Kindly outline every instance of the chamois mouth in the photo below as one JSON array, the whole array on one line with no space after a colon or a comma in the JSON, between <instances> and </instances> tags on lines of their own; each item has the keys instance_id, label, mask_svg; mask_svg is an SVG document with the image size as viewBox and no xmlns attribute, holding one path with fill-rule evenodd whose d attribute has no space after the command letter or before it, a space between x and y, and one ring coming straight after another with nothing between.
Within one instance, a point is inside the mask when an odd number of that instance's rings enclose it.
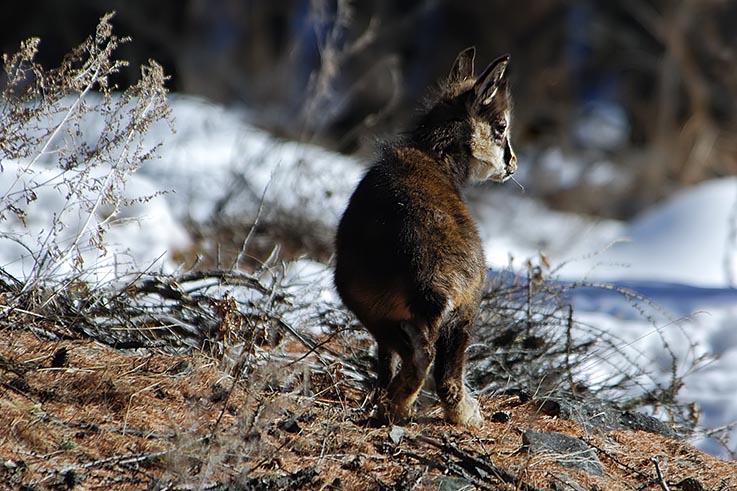
<instances>
[{"instance_id":1,"label":"chamois mouth","mask_svg":"<svg viewBox=\"0 0 737 491\"><path fill-rule=\"evenodd\" d=\"M505 167L505 173L503 178L501 182L504 182L510 179L515 173L517 169L517 158L513 153Z\"/></svg>"},{"instance_id":2,"label":"chamois mouth","mask_svg":"<svg viewBox=\"0 0 737 491\"><path fill-rule=\"evenodd\" d=\"M502 173L490 173L484 178L479 181L490 181L499 183L503 183L511 178L513 174L506 171Z\"/></svg>"},{"instance_id":3,"label":"chamois mouth","mask_svg":"<svg viewBox=\"0 0 737 491\"><path fill-rule=\"evenodd\" d=\"M505 170L504 174L500 176L496 177L494 176L490 177L490 180L501 183L503 183L513 178L515 171L513 170Z\"/></svg>"},{"instance_id":4,"label":"chamois mouth","mask_svg":"<svg viewBox=\"0 0 737 491\"><path fill-rule=\"evenodd\" d=\"M505 166L503 175L498 179L498 182L505 182L513 177L517 169L516 162L516 158L512 158L506 166Z\"/></svg>"},{"instance_id":5,"label":"chamois mouth","mask_svg":"<svg viewBox=\"0 0 737 491\"><path fill-rule=\"evenodd\" d=\"M508 180L514 175L517 168L515 158L503 163L500 161L487 161L472 157L470 163L470 171L469 180L473 183L479 183L487 181L502 183Z\"/></svg>"}]
</instances>

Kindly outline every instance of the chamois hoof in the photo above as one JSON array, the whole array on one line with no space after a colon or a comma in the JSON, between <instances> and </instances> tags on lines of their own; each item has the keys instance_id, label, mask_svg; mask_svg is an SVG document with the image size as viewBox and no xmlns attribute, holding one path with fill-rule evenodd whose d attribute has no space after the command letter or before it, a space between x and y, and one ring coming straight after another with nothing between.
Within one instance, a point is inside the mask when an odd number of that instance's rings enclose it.
<instances>
[{"instance_id":1,"label":"chamois hoof","mask_svg":"<svg viewBox=\"0 0 737 491\"><path fill-rule=\"evenodd\" d=\"M374 415L373 419L384 424L390 425L393 424L401 424L410 419L413 414L412 406L400 406L387 402L383 404L379 404Z\"/></svg>"},{"instance_id":2,"label":"chamois hoof","mask_svg":"<svg viewBox=\"0 0 737 491\"><path fill-rule=\"evenodd\" d=\"M482 425L484 421L480 411L480 407L478 401L469 395L465 395L462 400L454 410L450 411L446 411L446 417L454 424L470 427L478 427Z\"/></svg>"}]
</instances>

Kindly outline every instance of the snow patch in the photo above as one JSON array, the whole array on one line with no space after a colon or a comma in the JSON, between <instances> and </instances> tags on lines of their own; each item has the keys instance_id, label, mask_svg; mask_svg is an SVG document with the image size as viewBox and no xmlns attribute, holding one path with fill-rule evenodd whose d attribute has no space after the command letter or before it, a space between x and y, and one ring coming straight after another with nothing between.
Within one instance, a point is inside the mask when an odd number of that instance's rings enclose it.
<instances>
[{"instance_id":1,"label":"snow patch","mask_svg":"<svg viewBox=\"0 0 737 491\"><path fill-rule=\"evenodd\" d=\"M593 279L620 280L624 279L651 280L717 288L734 286L737 278L737 238L734 233L737 228L737 178L724 178L703 183L677 193L666 202L647 211L633 221L623 232L626 242L617 243L592 260L572 262L561 272L566 278L575 278L584 275Z\"/></svg>"},{"instance_id":2,"label":"snow patch","mask_svg":"<svg viewBox=\"0 0 737 491\"><path fill-rule=\"evenodd\" d=\"M91 273L84 279L97 282L109 280L132 269L172 270L174 266L172 254L177 250L189 246L189 236L181 224L174 218L164 197L156 194L160 187L140 176L130 175L122 196L129 200L152 196L148 200L126 207L110 222L105 238L105 249L100 249L91 245L90 241L98 226L108 220L112 210L105 206L99 206L91 216L73 197L68 197L61 169L39 167L32 172L21 173L27 165L7 160L2 162L3 170L0 174L0 190L35 187L36 200L19 205L25 214L25 225L11 211L6 211L4 220L0 223L1 229L0 266L9 274L22 281L32 272L37 259L41 257L48 247L49 238L55 233L54 244L63 250L78 243L85 270ZM54 274L65 275L75 271L75 254L70 254L54 267ZM97 197L97 193L87 192L81 199L93 203ZM93 172L101 176L110 169L98 168ZM36 188L34 183L44 183ZM32 257L31 251L35 252L37 257ZM20 180L16 184L16 175Z\"/></svg>"}]
</instances>

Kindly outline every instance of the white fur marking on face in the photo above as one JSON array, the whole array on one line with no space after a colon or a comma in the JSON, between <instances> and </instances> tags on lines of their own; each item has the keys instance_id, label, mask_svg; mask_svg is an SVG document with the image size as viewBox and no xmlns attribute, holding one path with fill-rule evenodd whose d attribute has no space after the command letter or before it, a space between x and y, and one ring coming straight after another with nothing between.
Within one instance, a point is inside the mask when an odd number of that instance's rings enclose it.
<instances>
[{"instance_id":1,"label":"white fur marking on face","mask_svg":"<svg viewBox=\"0 0 737 491\"><path fill-rule=\"evenodd\" d=\"M495 144L492 140L492 132L489 123L474 119L472 121L471 150L473 158L470 164L470 174L469 178L474 182L479 182L491 179L494 180L503 180L505 177L504 147Z\"/></svg>"}]
</instances>

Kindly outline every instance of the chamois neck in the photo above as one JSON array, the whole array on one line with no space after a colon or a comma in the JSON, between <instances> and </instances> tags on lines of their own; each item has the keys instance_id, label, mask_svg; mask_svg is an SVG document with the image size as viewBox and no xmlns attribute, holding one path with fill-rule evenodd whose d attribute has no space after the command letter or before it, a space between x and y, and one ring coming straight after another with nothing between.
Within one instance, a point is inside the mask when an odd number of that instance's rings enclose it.
<instances>
[{"instance_id":1,"label":"chamois neck","mask_svg":"<svg viewBox=\"0 0 737 491\"><path fill-rule=\"evenodd\" d=\"M421 121L409 135L408 146L414 147L430 156L440 167L450 179L455 188L459 188L465 184L469 176L469 163L471 155L463 137L463 125L459 122L449 122L442 125L432 124L426 121Z\"/></svg>"}]
</instances>

